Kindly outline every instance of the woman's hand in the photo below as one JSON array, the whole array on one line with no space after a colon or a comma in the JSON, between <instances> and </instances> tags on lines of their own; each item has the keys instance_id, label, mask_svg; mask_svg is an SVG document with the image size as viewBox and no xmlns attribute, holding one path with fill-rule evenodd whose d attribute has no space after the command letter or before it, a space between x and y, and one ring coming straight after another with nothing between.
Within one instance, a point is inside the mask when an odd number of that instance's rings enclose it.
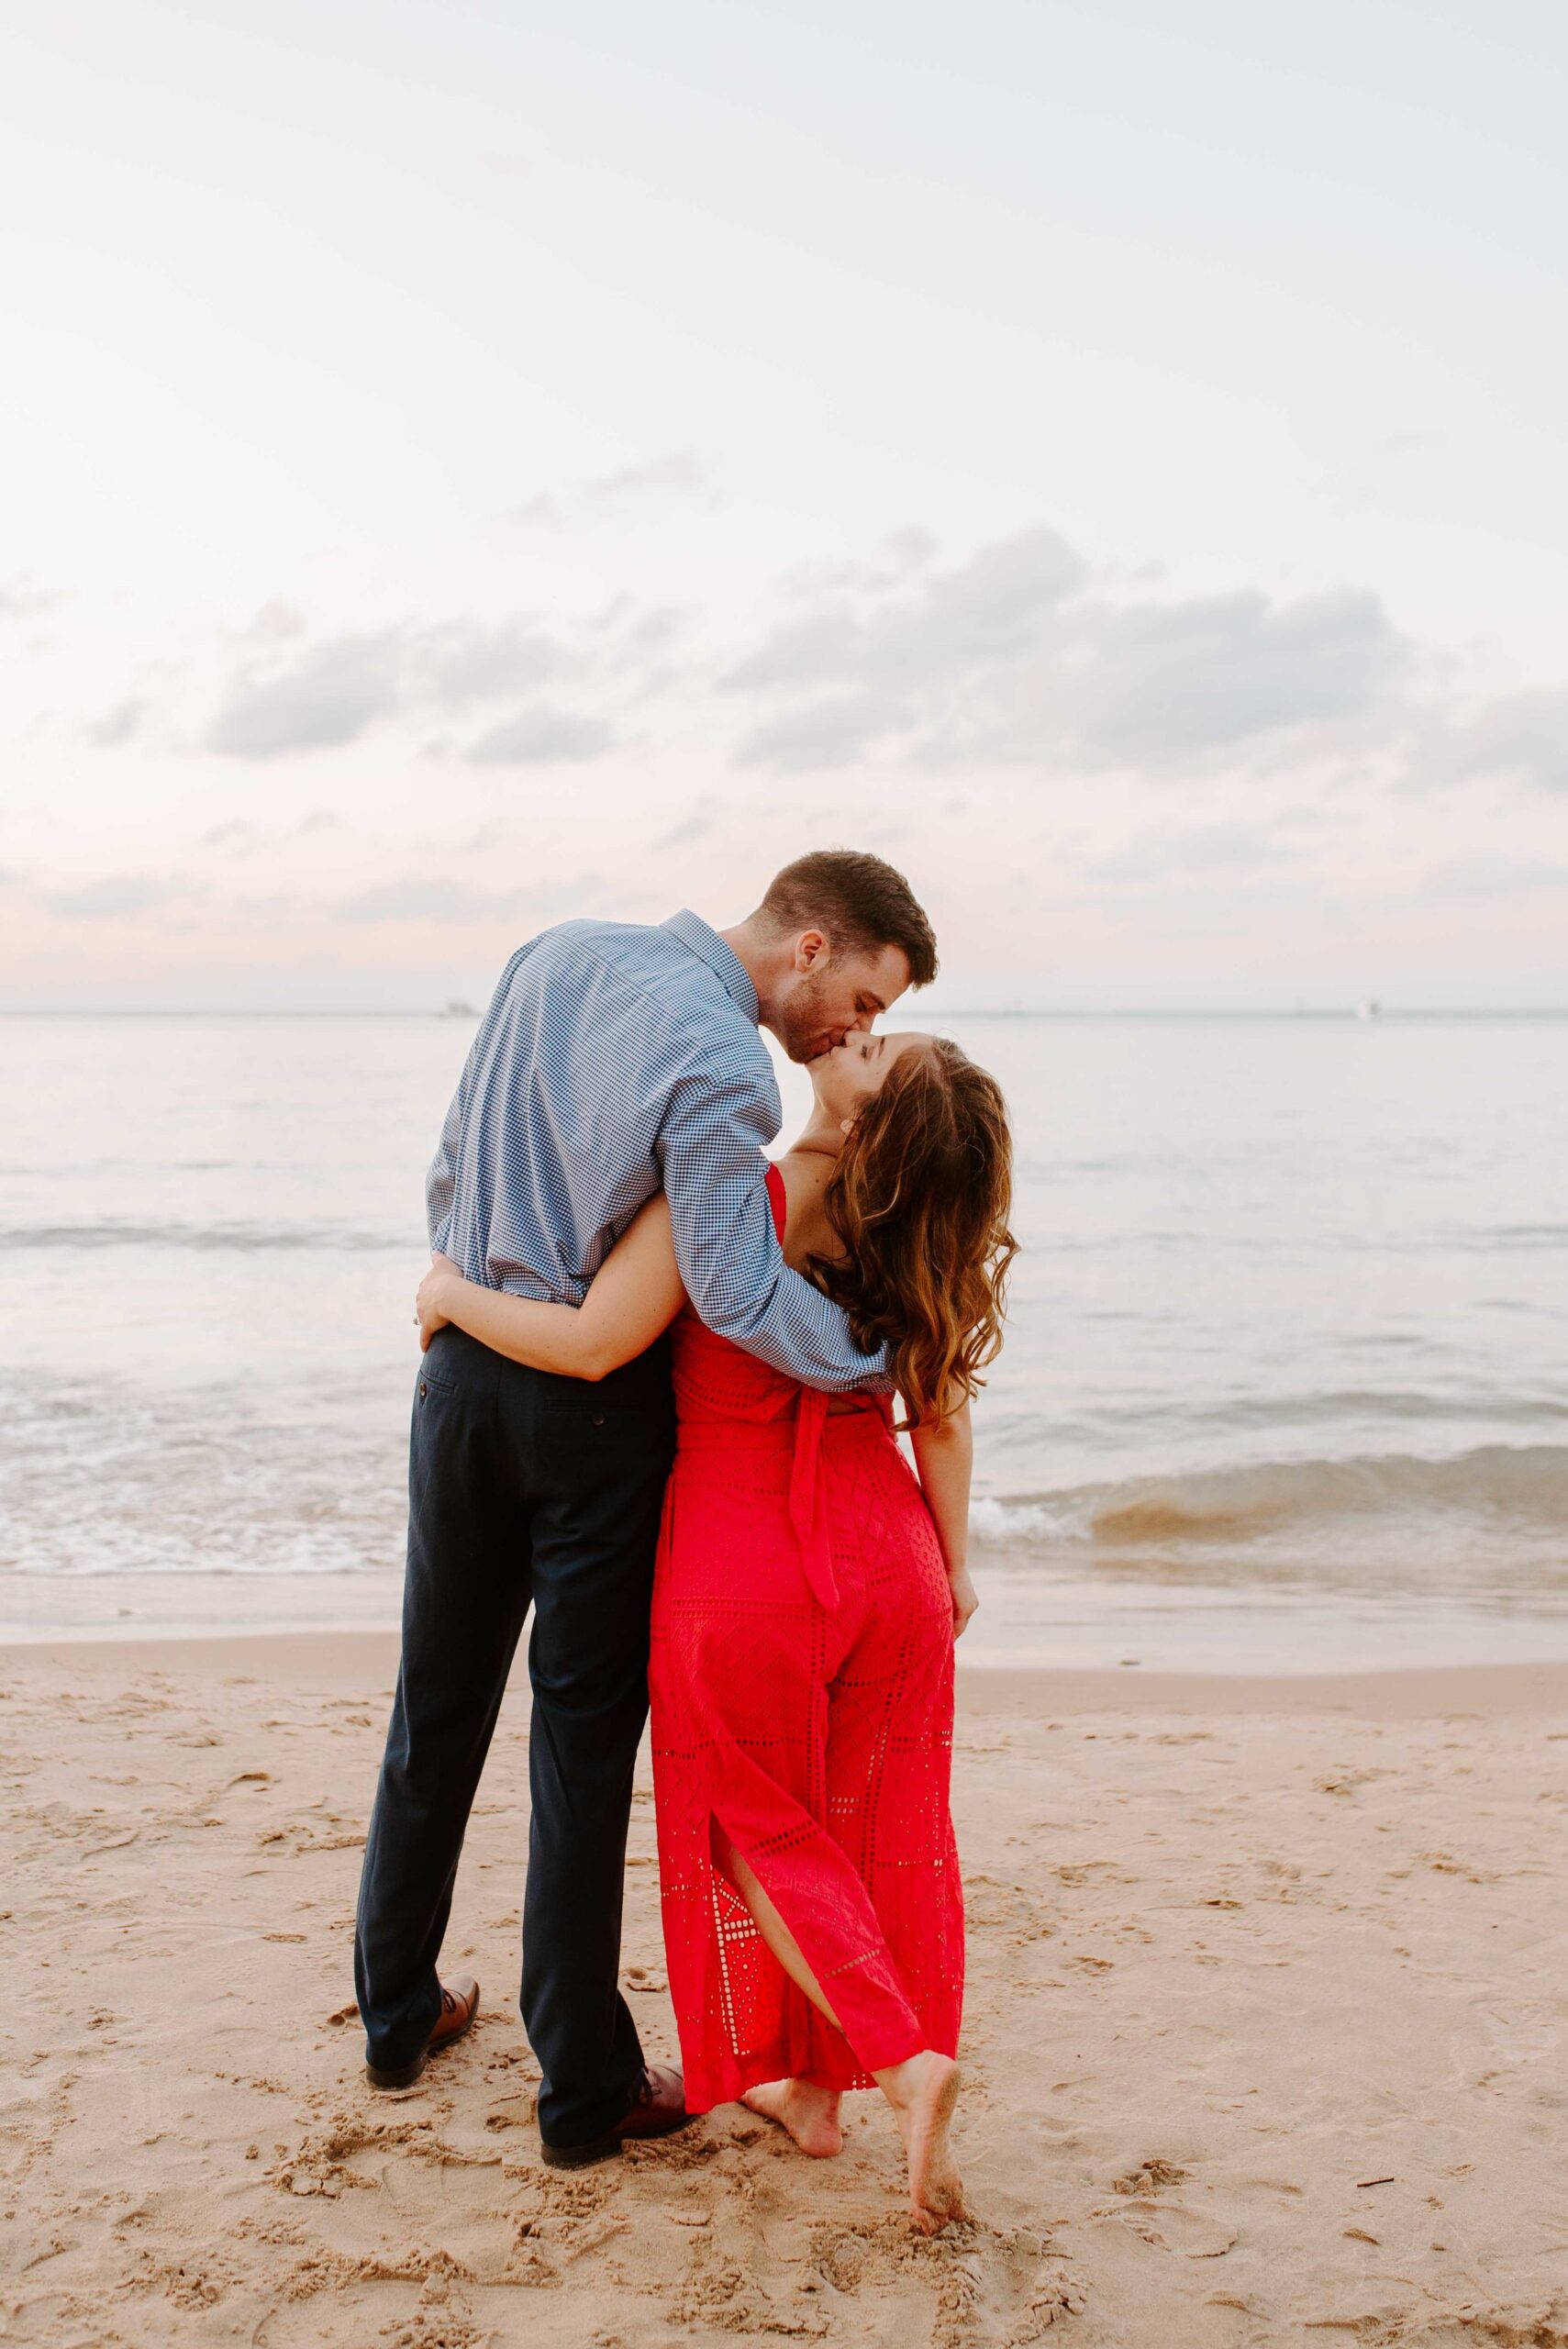
<instances>
[{"instance_id":1,"label":"woman's hand","mask_svg":"<svg viewBox=\"0 0 1568 2349\"><path fill-rule=\"evenodd\" d=\"M953 1615L953 1634L955 1641L961 1637L976 1610L979 1603L978 1597L966 1566L950 1572L949 1576Z\"/></svg>"},{"instance_id":2,"label":"woman's hand","mask_svg":"<svg viewBox=\"0 0 1568 2349\"><path fill-rule=\"evenodd\" d=\"M454 1261L439 1252L432 1255L431 1264L420 1285L416 1298L417 1318L419 1324L421 1352L427 1351L433 1336L450 1322L450 1314L442 1308L449 1281L462 1277L461 1270Z\"/></svg>"}]
</instances>

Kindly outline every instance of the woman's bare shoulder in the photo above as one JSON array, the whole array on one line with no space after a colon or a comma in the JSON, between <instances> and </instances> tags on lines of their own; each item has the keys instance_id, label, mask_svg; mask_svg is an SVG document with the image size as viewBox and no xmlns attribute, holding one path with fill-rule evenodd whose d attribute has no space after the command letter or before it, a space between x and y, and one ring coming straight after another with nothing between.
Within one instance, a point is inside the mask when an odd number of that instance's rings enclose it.
<instances>
[{"instance_id":1,"label":"woman's bare shoulder","mask_svg":"<svg viewBox=\"0 0 1568 2349\"><path fill-rule=\"evenodd\" d=\"M819 1151L788 1152L777 1163L785 1193L784 1252L790 1262L797 1265L814 1253L829 1252L833 1235L823 1210L822 1202L835 1163Z\"/></svg>"},{"instance_id":2,"label":"woman's bare shoulder","mask_svg":"<svg viewBox=\"0 0 1568 2349\"><path fill-rule=\"evenodd\" d=\"M833 1172L834 1161L819 1150L791 1150L775 1162L784 1187L787 1215L792 1219L798 1212L807 1211L819 1204Z\"/></svg>"}]
</instances>

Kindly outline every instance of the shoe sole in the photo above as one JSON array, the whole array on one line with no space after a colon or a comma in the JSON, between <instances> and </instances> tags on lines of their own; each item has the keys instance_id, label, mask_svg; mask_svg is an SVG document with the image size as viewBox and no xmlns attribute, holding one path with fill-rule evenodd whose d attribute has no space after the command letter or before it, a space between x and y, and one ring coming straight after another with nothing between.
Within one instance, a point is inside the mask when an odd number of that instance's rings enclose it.
<instances>
[{"instance_id":1,"label":"shoe sole","mask_svg":"<svg viewBox=\"0 0 1568 2349\"><path fill-rule=\"evenodd\" d=\"M425 2051L410 2065L394 2070L365 2065L364 2075L370 2085L379 2090L389 2091L406 2088L415 2084L424 2073L428 2060L428 2051Z\"/></svg>"},{"instance_id":2,"label":"shoe sole","mask_svg":"<svg viewBox=\"0 0 1568 2349\"><path fill-rule=\"evenodd\" d=\"M470 2031L478 2012L477 2001L465 2022L434 2046L428 2045L409 2065L395 2068L378 2067L366 2063L363 2074L371 2086L384 2092L404 2089L415 2084L423 2074L431 2056L454 2044Z\"/></svg>"},{"instance_id":3,"label":"shoe sole","mask_svg":"<svg viewBox=\"0 0 1568 2349\"><path fill-rule=\"evenodd\" d=\"M554 2147L541 2141L541 2156L547 2165L562 2169L581 2168L620 2154L626 2143L652 2143L672 2135L691 2125L701 2115L686 2114L658 2130L607 2136L576 2147Z\"/></svg>"}]
</instances>

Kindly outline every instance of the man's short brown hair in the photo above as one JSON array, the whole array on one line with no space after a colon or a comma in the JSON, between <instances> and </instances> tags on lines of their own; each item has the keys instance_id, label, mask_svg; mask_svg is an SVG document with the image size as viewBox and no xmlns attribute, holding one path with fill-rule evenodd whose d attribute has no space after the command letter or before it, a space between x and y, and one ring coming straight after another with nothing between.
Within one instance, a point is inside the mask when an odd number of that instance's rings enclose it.
<instances>
[{"instance_id":1,"label":"man's short brown hair","mask_svg":"<svg viewBox=\"0 0 1568 2349\"><path fill-rule=\"evenodd\" d=\"M829 849L808 853L784 868L772 882L758 910L775 933L819 928L836 950L874 954L888 945L901 949L907 961L914 987L929 985L939 970L936 941L930 922L902 874L874 854Z\"/></svg>"}]
</instances>

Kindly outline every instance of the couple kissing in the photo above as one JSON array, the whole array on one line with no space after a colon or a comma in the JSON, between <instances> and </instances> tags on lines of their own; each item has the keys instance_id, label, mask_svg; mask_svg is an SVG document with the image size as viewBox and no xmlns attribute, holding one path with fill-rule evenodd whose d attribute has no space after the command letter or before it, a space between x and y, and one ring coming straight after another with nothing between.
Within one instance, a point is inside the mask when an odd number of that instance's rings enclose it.
<instances>
[{"instance_id":1,"label":"couple kissing","mask_svg":"<svg viewBox=\"0 0 1568 2349\"><path fill-rule=\"evenodd\" d=\"M931 2234L965 2211L951 2137L963 1982L963 1903L950 1809L954 1644L977 1604L966 1564L972 1398L1000 1343L1012 1165L998 1085L946 1039L875 1030L876 1019L938 969L933 930L902 876L871 854L809 853L779 873L751 916L720 932L686 911L656 927L575 919L546 932L512 957L477 1032L428 1181L431 1267L417 1294L422 1357L414 1402L401 1663L359 1894L354 1969L371 2083L404 2088L473 2021L479 1986L437 1972L465 1827L529 1607L531 1825L522 1930L521 2014L541 2076L537 2111L545 2162L576 2168L740 2099L818 2158L839 2152L843 2093L880 2088L901 2131L914 2222ZM651 1709L662 1922L683 2069L648 2065L618 1982L624 1868L635 1756ZM781 1101L760 1026L811 1076L807 1126L774 1164Z\"/></svg>"}]
</instances>

